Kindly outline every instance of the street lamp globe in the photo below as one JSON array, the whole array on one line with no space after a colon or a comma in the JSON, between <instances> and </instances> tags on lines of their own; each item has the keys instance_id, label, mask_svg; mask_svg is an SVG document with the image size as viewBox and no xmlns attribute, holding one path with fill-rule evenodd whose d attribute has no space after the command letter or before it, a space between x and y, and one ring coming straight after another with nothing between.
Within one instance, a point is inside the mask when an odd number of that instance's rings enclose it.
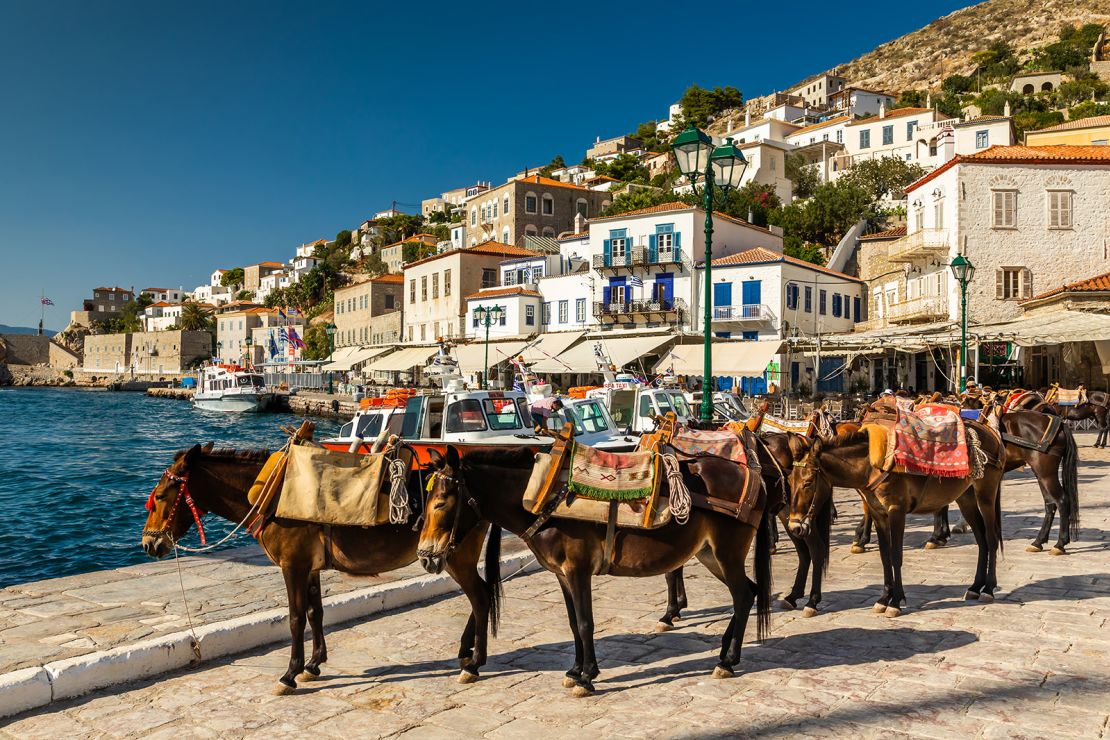
<instances>
[{"instance_id":1,"label":"street lamp globe","mask_svg":"<svg viewBox=\"0 0 1110 740\"><path fill-rule=\"evenodd\" d=\"M491 321L495 323L499 321L504 311L502 307L498 305L494 305L488 309L490 314Z\"/></svg>"},{"instance_id":2,"label":"street lamp globe","mask_svg":"<svg viewBox=\"0 0 1110 740\"><path fill-rule=\"evenodd\" d=\"M691 125L676 137L671 145L679 171L693 182L698 176L702 174L713 150L712 140L708 135Z\"/></svg>"},{"instance_id":3,"label":"street lamp globe","mask_svg":"<svg viewBox=\"0 0 1110 740\"><path fill-rule=\"evenodd\" d=\"M951 271L955 279L962 284L968 283L972 280L975 269L974 265L962 255L957 255L950 264Z\"/></svg>"},{"instance_id":4,"label":"street lamp globe","mask_svg":"<svg viewBox=\"0 0 1110 740\"><path fill-rule=\"evenodd\" d=\"M742 152L734 144L730 138L727 143L714 149L710 159L714 175L714 181L725 189L738 188L743 178L747 166L747 162Z\"/></svg>"},{"instance_id":5,"label":"street lamp globe","mask_svg":"<svg viewBox=\"0 0 1110 740\"><path fill-rule=\"evenodd\" d=\"M337 331L337 327L334 324L330 323L326 325L325 330L330 339Z\"/></svg>"}]
</instances>

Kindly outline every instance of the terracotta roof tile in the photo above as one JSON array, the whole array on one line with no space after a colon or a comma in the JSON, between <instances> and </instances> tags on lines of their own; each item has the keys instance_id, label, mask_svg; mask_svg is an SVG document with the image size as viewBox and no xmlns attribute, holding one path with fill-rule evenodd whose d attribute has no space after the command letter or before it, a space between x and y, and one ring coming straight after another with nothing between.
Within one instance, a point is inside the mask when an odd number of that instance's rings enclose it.
<instances>
[{"instance_id":1,"label":"terracotta roof tile","mask_svg":"<svg viewBox=\"0 0 1110 740\"><path fill-rule=\"evenodd\" d=\"M551 187L560 187L578 190L589 190L580 186L564 182L540 175L536 174L520 178L520 179L513 182L526 182Z\"/></svg>"},{"instance_id":2,"label":"terracotta roof tile","mask_svg":"<svg viewBox=\"0 0 1110 740\"><path fill-rule=\"evenodd\" d=\"M908 107L891 110L886 112L884 118L888 119L933 112L933 109L928 108ZM880 120L880 115L876 115L857 120L850 123L847 125L858 125L870 123Z\"/></svg>"},{"instance_id":3,"label":"terracotta roof tile","mask_svg":"<svg viewBox=\"0 0 1110 740\"><path fill-rule=\"evenodd\" d=\"M451 249L405 265L406 269L445 257L457 254L472 254L489 255L505 257L520 256L540 256L540 253L517 246L491 241L471 247Z\"/></svg>"},{"instance_id":4,"label":"terracotta roof tile","mask_svg":"<svg viewBox=\"0 0 1110 740\"><path fill-rule=\"evenodd\" d=\"M477 300L494 297L520 296L533 297L541 297L540 293L536 291L527 289L520 286L506 286L506 287L487 289L465 296L465 300Z\"/></svg>"},{"instance_id":5,"label":"terracotta roof tile","mask_svg":"<svg viewBox=\"0 0 1110 740\"><path fill-rule=\"evenodd\" d=\"M944 164L905 188L905 192L910 192L920 187L957 164L995 163L1004 164L1038 164L1059 162L1080 165L1110 165L1110 146L1100 145L1062 145L1018 146L993 146L981 152L971 155L958 155Z\"/></svg>"},{"instance_id":6,"label":"terracotta roof tile","mask_svg":"<svg viewBox=\"0 0 1110 740\"><path fill-rule=\"evenodd\" d=\"M852 118L850 115L839 116L822 122L809 125L799 129L787 135L792 137L829 126L848 121Z\"/></svg>"},{"instance_id":7,"label":"terracotta roof tile","mask_svg":"<svg viewBox=\"0 0 1110 740\"><path fill-rule=\"evenodd\" d=\"M376 277L372 278L372 282L381 283L393 283L402 284L404 281L403 274L397 273L389 273Z\"/></svg>"},{"instance_id":8,"label":"terracotta roof tile","mask_svg":"<svg viewBox=\"0 0 1110 740\"><path fill-rule=\"evenodd\" d=\"M1033 297L1021 302L1024 303L1039 300L1063 293L1104 292L1110 292L1110 271L1103 274L1059 287Z\"/></svg>"},{"instance_id":9,"label":"terracotta roof tile","mask_svg":"<svg viewBox=\"0 0 1110 740\"><path fill-rule=\"evenodd\" d=\"M1030 131L1027 133L1040 133L1062 131L1105 126L1110 126L1110 115L1103 115L1073 120L1035 131Z\"/></svg>"},{"instance_id":10,"label":"terracotta roof tile","mask_svg":"<svg viewBox=\"0 0 1110 740\"><path fill-rule=\"evenodd\" d=\"M860 241L875 241L889 239L894 239L906 236L907 232L907 226L901 226L889 230L867 234L860 236Z\"/></svg>"},{"instance_id":11,"label":"terracotta roof tile","mask_svg":"<svg viewBox=\"0 0 1110 740\"><path fill-rule=\"evenodd\" d=\"M831 269L790 256L781 254L762 247L757 247L752 249L715 259L712 264L717 267L752 264L775 263L782 262L814 270L826 274L842 278L852 282L861 283L860 279Z\"/></svg>"}]
</instances>

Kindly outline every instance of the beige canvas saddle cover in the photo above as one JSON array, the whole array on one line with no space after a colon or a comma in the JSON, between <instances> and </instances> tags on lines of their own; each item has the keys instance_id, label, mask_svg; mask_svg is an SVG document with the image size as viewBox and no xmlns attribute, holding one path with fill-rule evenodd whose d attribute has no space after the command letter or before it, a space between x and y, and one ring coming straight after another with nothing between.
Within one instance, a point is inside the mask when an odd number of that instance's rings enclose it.
<instances>
[{"instance_id":1,"label":"beige canvas saddle cover","mask_svg":"<svg viewBox=\"0 0 1110 740\"><path fill-rule=\"evenodd\" d=\"M297 445L289 448L288 465L275 512L276 517L331 525L374 526L390 523L390 476L385 472L391 455L338 452L320 448Z\"/></svg>"}]
</instances>

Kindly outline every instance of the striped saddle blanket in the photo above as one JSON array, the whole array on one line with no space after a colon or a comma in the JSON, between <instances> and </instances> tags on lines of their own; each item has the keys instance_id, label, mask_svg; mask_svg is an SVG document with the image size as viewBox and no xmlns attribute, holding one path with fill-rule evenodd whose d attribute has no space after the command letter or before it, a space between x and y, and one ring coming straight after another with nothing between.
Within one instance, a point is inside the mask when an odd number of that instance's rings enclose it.
<instances>
[{"instance_id":1,"label":"striped saddle blanket","mask_svg":"<svg viewBox=\"0 0 1110 740\"><path fill-rule=\"evenodd\" d=\"M1078 389L1072 389L1056 388L1052 399L1055 403L1061 406L1077 406L1087 402L1086 390L1082 388Z\"/></svg>"},{"instance_id":2,"label":"striped saddle blanket","mask_svg":"<svg viewBox=\"0 0 1110 740\"><path fill-rule=\"evenodd\" d=\"M743 442L735 432L727 430L719 431L706 431L687 428L680 428L671 436L670 445L676 452L685 457L694 457L709 455L723 458L741 465L747 465L747 457Z\"/></svg>"},{"instance_id":3,"label":"striped saddle blanket","mask_svg":"<svg viewBox=\"0 0 1110 740\"><path fill-rule=\"evenodd\" d=\"M654 490L656 470L656 453L652 451L621 453L607 452L576 443L571 450L568 492L576 496L609 501L615 500L622 501L648 498Z\"/></svg>"},{"instance_id":4,"label":"striped saddle blanket","mask_svg":"<svg viewBox=\"0 0 1110 740\"><path fill-rule=\"evenodd\" d=\"M775 417L768 414L763 417L762 424L759 431L763 431L798 434L804 436L808 434L811 423L809 419L795 420L788 420Z\"/></svg>"}]
</instances>

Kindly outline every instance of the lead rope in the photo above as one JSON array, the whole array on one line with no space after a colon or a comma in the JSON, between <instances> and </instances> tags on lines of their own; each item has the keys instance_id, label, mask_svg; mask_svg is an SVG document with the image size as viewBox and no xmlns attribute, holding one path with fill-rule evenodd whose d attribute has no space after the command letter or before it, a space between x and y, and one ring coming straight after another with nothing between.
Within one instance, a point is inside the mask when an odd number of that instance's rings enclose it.
<instances>
[{"instance_id":1,"label":"lead rope","mask_svg":"<svg viewBox=\"0 0 1110 740\"><path fill-rule=\"evenodd\" d=\"M683 479L679 464L675 455L664 453L661 456L667 478L670 497L670 507L673 518L679 525L686 525L691 512L692 504L690 493Z\"/></svg>"},{"instance_id":2,"label":"lead rope","mask_svg":"<svg viewBox=\"0 0 1110 740\"><path fill-rule=\"evenodd\" d=\"M202 656L199 643L192 620L183 581L183 574L178 551L178 547L171 537L171 541L174 545L174 554L181 594L190 634L191 642L191 648L195 656L197 661L202 660Z\"/></svg>"},{"instance_id":3,"label":"lead rope","mask_svg":"<svg viewBox=\"0 0 1110 740\"><path fill-rule=\"evenodd\" d=\"M407 475L407 467L402 459L397 458L389 461L389 472L391 479L391 487L389 500L390 510L389 520L391 524L403 524L407 522L412 513L407 490L405 486Z\"/></svg>"}]
</instances>

